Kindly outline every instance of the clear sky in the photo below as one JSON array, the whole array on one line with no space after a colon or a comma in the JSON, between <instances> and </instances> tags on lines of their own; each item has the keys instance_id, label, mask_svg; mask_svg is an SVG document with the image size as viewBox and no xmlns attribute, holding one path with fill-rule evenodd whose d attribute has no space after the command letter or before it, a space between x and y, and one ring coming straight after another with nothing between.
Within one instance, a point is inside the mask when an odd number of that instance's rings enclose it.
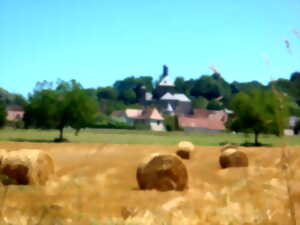
<instances>
[{"instance_id":1,"label":"clear sky","mask_svg":"<svg viewBox=\"0 0 300 225\"><path fill-rule=\"evenodd\" d=\"M192 0L6 0L0 0L0 87L24 95L33 90L36 82L44 80L55 81L59 78L64 80L77 79L85 88L112 85L114 81L132 75L151 75L157 79L162 72L162 65L167 64L172 78L183 75L186 79L197 78L203 74L211 74L209 66L213 64L228 82L257 80L266 84L272 78L288 78L292 72L300 70L300 38L293 32L294 28L300 32L300 0L253 0L249 1L227 0L212 1ZM289 41L290 50L286 48L285 40Z\"/></svg>"}]
</instances>

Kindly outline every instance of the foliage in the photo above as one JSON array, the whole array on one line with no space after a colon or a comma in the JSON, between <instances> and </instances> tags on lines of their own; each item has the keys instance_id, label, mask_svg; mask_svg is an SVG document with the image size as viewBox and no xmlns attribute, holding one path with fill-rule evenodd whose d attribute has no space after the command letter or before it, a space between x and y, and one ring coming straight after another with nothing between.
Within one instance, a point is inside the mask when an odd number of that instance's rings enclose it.
<instances>
[{"instance_id":1,"label":"foliage","mask_svg":"<svg viewBox=\"0 0 300 225\"><path fill-rule=\"evenodd\" d=\"M165 116L164 119L164 124L167 131L176 131L181 130L179 126L178 120L177 116Z\"/></svg>"},{"instance_id":2,"label":"foliage","mask_svg":"<svg viewBox=\"0 0 300 225\"><path fill-rule=\"evenodd\" d=\"M123 101L126 104L133 104L137 102L137 96L134 90L130 89L126 89L119 93L119 99Z\"/></svg>"},{"instance_id":3,"label":"foliage","mask_svg":"<svg viewBox=\"0 0 300 225\"><path fill-rule=\"evenodd\" d=\"M112 100L117 100L118 95L117 90L112 87L106 87L104 88L98 88L97 92L97 96L99 100L103 99Z\"/></svg>"},{"instance_id":4,"label":"foliage","mask_svg":"<svg viewBox=\"0 0 300 225\"><path fill-rule=\"evenodd\" d=\"M2 88L0 88L0 102L1 102L7 105L7 106L14 105L25 107L27 103L26 99L21 95L20 94L16 94L10 93L6 90Z\"/></svg>"},{"instance_id":5,"label":"foliage","mask_svg":"<svg viewBox=\"0 0 300 225\"><path fill-rule=\"evenodd\" d=\"M188 80L186 80L185 82L184 77L177 77L175 81L175 87L177 92L182 93L183 93L189 97L191 96L190 92L194 85L195 81L195 80L192 79Z\"/></svg>"},{"instance_id":6,"label":"foliage","mask_svg":"<svg viewBox=\"0 0 300 225\"><path fill-rule=\"evenodd\" d=\"M79 83L74 80L69 81L71 82L59 81L56 89L49 88L50 84L46 82L42 85L38 84L37 88L35 89L34 94L30 97L28 107L27 105L25 115L24 117L25 127L33 126L34 127L48 129L52 128L59 129L60 133L59 140L63 140L63 129L67 126L74 128L77 134L80 129L86 127L94 122L97 108L97 105L93 98L87 95Z\"/></svg>"},{"instance_id":7,"label":"foliage","mask_svg":"<svg viewBox=\"0 0 300 225\"><path fill-rule=\"evenodd\" d=\"M222 106L222 102L221 104L220 101L214 99L210 101L209 102L207 105L207 109L212 110L220 110L224 109L223 104Z\"/></svg>"},{"instance_id":8,"label":"foliage","mask_svg":"<svg viewBox=\"0 0 300 225\"><path fill-rule=\"evenodd\" d=\"M137 122L139 121L135 122L134 127L134 129L139 130L149 130L150 128L150 126L149 125L144 123L145 122Z\"/></svg>"},{"instance_id":9,"label":"foliage","mask_svg":"<svg viewBox=\"0 0 300 225\"><path fill-rule=\"evenodd\" d=\"M292 93L290 94L294 95L295 98L297 103L298 103L299 106L300 104L300 72L294 72L291 76L290 80L291 84L291 87Z\"/></svg>"},{"instance_id":10,"label":"foliage","mask_svg":"<svg viewBox=\"0 0 300 225\"><path fill-rule=\"evenodd\" d=\"M93 124L88 127L92 128L107 129L122 129L131 130L135 129L135 126L133 126L123 122L112 121L108 121L106 122Z\"/></svg>"},{"instance_id":11,"label":"foliage","mask_svg":"<svg viewBox=\"0 0 300 225\"><path fill-rule=\"evenodd\" d=\"M294 128L294 130L295 134L299 134L300 132L300 120L298 120Z\"/></svg>"},{"instance_id":12,"label":"foliage","mask_svg":"<svg viewBox=\"0 0 300 225\"><path fill-rule=\"evenodd\" d=\"M255 137L255 145L259 145L258 138L259 134L264 133L270 133L278 135L282 135L284 127L287 125L287 121L288 113L285 104L284 96L281 93L272 91L264 91L256 90L249 93L240 93L236 95L232 101L231 106L235 114L234 118L227 124L228 128L232 130L237 132L254 133Z\"/></svg>"},{"instance_id":13,"label":"foliage","mask_svg":"<svg viewBox=\"0 0 300 225\"><path fill-rule=\"evenodd\" d=\"M143 96L139 96L142 94L141 90L144 86L146 92L147 91L151 91L153 90L153 86L152 81L153 83L153 78L150 76L143 76L135 78L136 77L130 76L132 77L128 77L123 80L119 80L114 83L113 88L117 91L118 97L118 99L122 101L126 104L134 104L138 102L138 100Z\"/></svg>"},{"instance_id":14,"label":"foliage","mask_svg":"<svg viewBox=\"0 0 300 225\"><path fill-rule=\"evenodd\" d=\"M230 84L230 86L232 94L236 94L242 92L248 93L253 91L254 90L261 90L265 89L265 86L259 82L258 81L244 82L242 83L234 81L234 82Z\"/></svg>"},{"instance_id":15,"label":"foliage","mask_svg":"<svg viewBox=\"0 0 300 225\"><path fill-rule=\"evenodd\" d=\"M201 96L198 97L192 100L192 104L194 108L201 109L206 109L209 101L205 98Z\"/></svg>"},{"instance_id":16,"label":"foliage","mask_svg":"<svg viewBox=\"0 0 300 225\"><path fill-rule=\"evenodd\" d=\"M0 128L4 126L6 122L6 109L5 104L1 103L0 104Z\"/></svg>"}]
</instances>

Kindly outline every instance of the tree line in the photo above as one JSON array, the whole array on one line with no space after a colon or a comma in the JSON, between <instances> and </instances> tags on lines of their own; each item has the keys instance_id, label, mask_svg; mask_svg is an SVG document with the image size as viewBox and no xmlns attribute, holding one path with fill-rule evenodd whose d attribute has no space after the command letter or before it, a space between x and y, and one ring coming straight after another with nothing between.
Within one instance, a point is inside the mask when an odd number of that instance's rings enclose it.
<instances>
[{"instance_id":1,"label":"tree line","mask_svg":"<svg viewBox=\"0 0 300 225\"><path fill-rule=\"evenodd\" d=\"M151 76L130 76L122 80L118 80L111 86L85 89L76 80L66 81L59 80L55 83L46 81L38 82L35 87L32 94L29 95L27 99L20 95L8 93L5 89L0 89L0 126L5 125L5 107L12 105L22 106L26 111L24 119L25 127L33 127L46 129L51 128L58 129L60 134L58 140L63 140L63 127L72 127L78 133L81 128L97 124L121 124L120 121L113 121L110 117L111 112L124 109L129 107L134 108L142 108L140 101L144 90L151 92L157 83ZM287 118L287 115L291 115L300 116L300 72L291 73L290 79L279 79L268 84L264 85L257 81L247 82L235 82L229 83L219 74L215 73L211 75L203 75L196 79L186 79L180 76L175 79L175 87L178 92L186 94L192 101L194 108L199 108L217 110L228 108L235 112L235 116L230 121L227 126L231 130L247 132L253 132L258 137L258 133L274 133L278 135L282 134L279 123L284 124L277 118ZM277 111L281 107L285 110ZM246 126L252 123L252 127ZM276 120L271 117L276 116ZM269 122L271 120L278 122Z\"/></svg>"}]
</instances>

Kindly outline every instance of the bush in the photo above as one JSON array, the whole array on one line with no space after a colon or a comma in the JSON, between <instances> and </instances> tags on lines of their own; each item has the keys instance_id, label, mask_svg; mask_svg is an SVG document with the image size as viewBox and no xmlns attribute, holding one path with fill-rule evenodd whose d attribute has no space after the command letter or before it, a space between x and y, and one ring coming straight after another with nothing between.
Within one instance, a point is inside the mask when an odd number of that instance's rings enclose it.
<instances>
[{"instance_id":1,"label":"bush","mask_svg":"<svg viewBox=\"0 0 300 225\"><path fill-rule=\"evenodd\" d=\"M6 121L6 126L9 127L10 127L18 129L23 129L25 127L24 122L23 120L18 120L14 121Z\"/></svg>"},{"instance_id":2,"label":"bush","mask_svg":"<svg viewBox=\"0 0 300 225\"><path fill-rule=\"evenodd\" d=\"M177 116L165 116L164 124L166 128L167 131L176 131L183 130L179 127L178 120Z\"/></svg>"},{"instance_id":3,"label":"bush","mask_svg":"<svg viewBox=\"0 0 300 225\"><path fill-rule=\"evenodd\" d=\"M4 104L0 103L0 128L4 126L6 122L6 109Z\"/></svg>"},{"instance_id":4,"label":"bush","mask_svg":"<svg viewBox=\"0 0 300 225\"><path fill-rule=\"evenodd\" d=\"M149 130L150 128L150 126L141 122L137 122L136 124L135 122L134 128L138 130Z\"/></svg>"},{"instance_id":5,"label":"bush","mask_svg":"<svg viewBox=\"0 0 300 225\"><path fill-rule=\"evenodd\" d=\"M298 120L294 128L294 132L295 134L299 134L300 132L300 120Z\"/></svg>"},{"instance_id":6,"label":"bush","mask_svg":"<svg viewBox=\"0 0 300 225\"><path fill-rule=\"evenodd\" d=\"M127 124L128 123L116 122L110 121L106 123L98 123L90 125L89 128L108 129L135 129L135 126Z\"/></svg>"}]
</instances>

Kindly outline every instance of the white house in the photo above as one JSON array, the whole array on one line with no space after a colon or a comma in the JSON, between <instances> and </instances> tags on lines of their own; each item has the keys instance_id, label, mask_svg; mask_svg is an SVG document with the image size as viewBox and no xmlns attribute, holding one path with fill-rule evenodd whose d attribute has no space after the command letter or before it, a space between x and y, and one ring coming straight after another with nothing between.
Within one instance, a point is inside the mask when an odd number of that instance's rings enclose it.
<instances>
[{"instance_id":1,"label":"white house","mask_svg":"<svg viewBox=\"0 0 300 225\"><path fill-rule=\"evenodd\" d=\"M133 125L139 123L141 123L149 126L151 130L156 131L165 131L164 123L164 119L156 108L152 108L148 107L144 109L129 109L118 111L116 111L112 113L112 117L121 118L125 120L127 124Z\"/></svg>"}]
</instances>

